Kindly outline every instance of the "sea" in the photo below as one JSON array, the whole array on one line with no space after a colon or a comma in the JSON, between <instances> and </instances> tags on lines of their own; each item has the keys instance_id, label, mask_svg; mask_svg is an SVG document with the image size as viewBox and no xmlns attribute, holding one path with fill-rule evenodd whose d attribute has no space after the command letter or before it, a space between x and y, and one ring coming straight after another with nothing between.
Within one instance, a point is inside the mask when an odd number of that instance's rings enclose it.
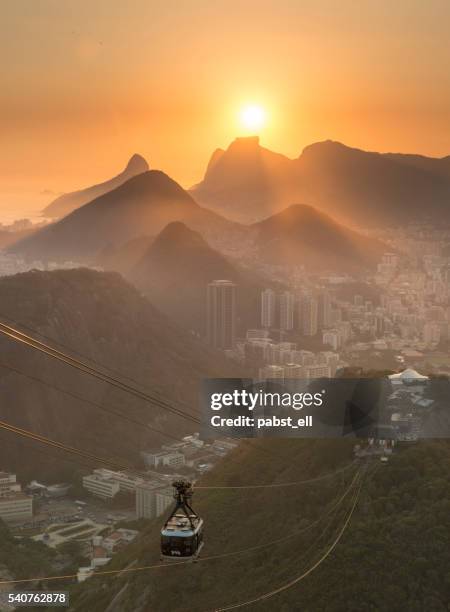
<instances>
[{"instance_id":1,"label":"sea","mask_svg":"<svg viewBox=\"0 0 450 612\"><path fill-rule=\"evenodd\" d=\"M40 223L46 219L42 215L42 211L45 207L48 204L58 196L51 194L22 193L18 194L4 193L0 193L0 224L7 226L24 219L29 219L33 224Z\"/></svg>"}]
</instances>

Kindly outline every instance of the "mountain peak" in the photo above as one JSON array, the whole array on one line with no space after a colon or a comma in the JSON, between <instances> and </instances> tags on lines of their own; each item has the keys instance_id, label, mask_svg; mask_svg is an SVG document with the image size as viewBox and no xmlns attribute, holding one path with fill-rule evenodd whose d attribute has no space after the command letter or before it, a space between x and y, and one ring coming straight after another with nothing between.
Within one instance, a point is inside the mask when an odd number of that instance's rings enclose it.
<instances>
[{"instance_id":1,"label":"mountain peak","mask_svg":"<svg viewBox=\"0 0 450 612\"><path fill-rule=\"evenodd\" d=\"M129 160L124 170L112 178L103 182L69 193L63 194L51 202L42 212L43 216L55 219L62 218L77 209L92 201L96 198L109 192L121 185L132 177L144 173L150 169L145 159L140 154L133 154Z\"/></svg>"},{"instance_id":2,"label":"mountain peak","mask_svg":"<svg viewBox=\"0 0 450 612\"><path fill-rule=\"evenodd\" d=\"M147 162L144 157L139 154L135 153L130 158L124 171L127 173L138 174L149 170L149 166Z\"/></svg>"},{"instance_id":3,"label":"mountain peak","mask_svg":"<svg viewBox=\"0 0 450 612\"><path fill-rule=\"evenodd\" d=\"M189 228L181 221L174 221L165 226L155 240L152 246L172 244L178 247L180 246L207 245L202 236L197 232Z\"/></svg>"},{"instance_id":4,"label":"mountain peak","mask_svg":"<svg viewBox=\"0 0 450 612\"><path fill-rule=\"evenodd\" d=\"M301 203L293 203L285 209L278 214L287 216L289 215L297 217L302 216L319 216L322 214L314 207L310 205Z\"/></svg>"},{"instance_id":5,"label":"mountain peak","mask_svg":"<svg viewBox=\"0 0 450 612\"><path fill-rule=\"evenodd\" d=\"M335 153L341 153L339 152L354 150L346 145L338 141L329 139L320 141L307 145L303 150L301 155L307 155L313 153L321 153L325 152L330 154Z\"/></svg>"},{"instance_id":6,"label":"mountain peak","mask_svg":"<svg viewBox=\"0 0 450 612\"><path fill-rule=\"evenodd\" d=\"M310 270L353 271L373 269L379 260L386 247L380 242L362 235L337 222L331 217L310 205L294 204L253 226L257 231L257 241L260 256L263 260L291 265L301 263L308 266Z\"/></svg>"},{"instance_id":7,"label":"mountain peak","mask_svg":"<svg viewBox=\"0 0 450 612\"><path fill-rule=\"evenodd\" d=\"M194 203L191 196L174 180L161 170L151 169L134 175L130 178L118 188L118 192L129 195L139 193L154 197L156 196L168 198L178 198L184 202L190 204Z\"/></svg>"},{"instance_id":8,"label":"mountain peak","mask_svg":"<svg viewBox=\"0 0 450 612\"><path fill-rule=\"evenodd\" d=\"M310 225L316 223L336 223L332 219L314 207L306 204L294 203L260 222L253 225L257 227L274 225L287 227L294 230L300 224L304 225L305 224Z\"/></svg>"},{"instance_id":9,"label":"mountain peak","mask_svg":"<svg viewBox=\"0 0 450 612\"><path fill-rule=\"evenodd\" d=\"M238 150L254 150L259 148L260 143L259 136L249 136L247 137L236 137L234 141L230 144L227 150L229 151Z\"/></svg>"},{"instance_id":10,"label":"mountain peak","mask_svg":"<svg viewBox=\"0 0 450 612\"><path fill-rule=\"evenodd\" d=\"M208 163L206 173L208 173L220 159L224 154L225 152L222 148L217 148L213 153Z\"/></svg>"}]
</instances>

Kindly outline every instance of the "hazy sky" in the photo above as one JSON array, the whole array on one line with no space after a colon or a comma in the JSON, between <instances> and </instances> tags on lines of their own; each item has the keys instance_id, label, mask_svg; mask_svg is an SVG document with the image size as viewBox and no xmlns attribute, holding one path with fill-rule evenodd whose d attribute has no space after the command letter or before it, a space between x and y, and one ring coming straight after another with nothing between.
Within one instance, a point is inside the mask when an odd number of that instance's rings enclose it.
<instances>
[{"instance_id":1,"label":"hazy sky","mask_svg":"<svg viewBox=\"0 0 450 612\"><path fill-rule=\"evenodd\" d=\"M39 193L42 189L68 190L108 178L121 169L132 152L144 154L151 166L163 169L186 187L199 180L213 149L225 146L243 130L236 119L241 105L250 102L263 105L268 113L268 124L261 132L262 144L294 158L310 142L329 138L371 150L415 152L436 156L450 155L450 0L0 0L0 51L1 63L0 118L0 205L5 205L5 195L21 192Z\"/></svg>"}]
</instances>

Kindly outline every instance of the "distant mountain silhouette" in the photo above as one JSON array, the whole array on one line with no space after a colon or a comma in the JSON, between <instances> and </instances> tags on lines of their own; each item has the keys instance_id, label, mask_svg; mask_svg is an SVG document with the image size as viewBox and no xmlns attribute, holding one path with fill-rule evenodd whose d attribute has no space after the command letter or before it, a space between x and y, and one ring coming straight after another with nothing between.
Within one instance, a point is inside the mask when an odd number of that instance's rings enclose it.
<instances>
[{"instance_id":1,"label":"distant mountain silhouette","mask_svg":"<svg viewBox=\"0 0 450 612\"><path fill-rule=\"evenodd\" d=\"M260 146L258 136L238 138L233 141L226 151L219 149L215 151L208 165L204 180L191 190L194 197L201 203L215 210L220 211L230 218L243 222L249 222L257 220L269 214L274 211L274 204L281 201L287 204L291 202L289 195L291 180L291 171L292 161L284 156L273 152Z\"/></svg>"},{"instance_id":2,"label":"distant mountain silhouette","mask_svg":"<svg viewBox=\"0 0 450 612\"><path fill-rule=\"evenodd\" d=\"M382 226L405 222L410 220L427 219L440 223L448 218L450 195L450 180L436 170L443 160L428 158L428 168L411 163L412 159L407 156L395 156L359 150L331 141L327 141L306 147L300 157L295 162L298 183L306 189L310 197L304 199L310 204L315 205L343 221L361 226Z\"/></svg>"},{"instance_id":3,"label":"distant mountain silhouette","mask_svg":"<svg viewBox=\"0 0 450 612\"><path fill-rule=\"evenodd\" d=\"M409 218L428 219L440 223L447 217L450 198L450 157L438 159L421 156L370 152L348 147L338 142L324 141L307 146L297 159L290 159L261 147L256 137L236 139L225 151L219 150L215 152L209 164L203 181L190 190L198 202L240 222L253 222L279 211L295 201L303 201L331 214L340 221L358 226L382 226L402 222Z\"/></svg>"},{"instance_id":4,"label":"distant mountain silhouette","mask_svg":"<svg viewBox=\"0 0 450 612\"><path fill-rule=\"evenodd\" d=\"M436 174L443 176L450 179L450 155L442 158L432 158L421 155L394 153L388 153L384 157L390 158L394 161Z\"/></svg>"},{"instance_id":5,"label":"distant mountain silhouette","mask_svg":"<svg viewBox=\"0 0 450 612\"><path fill-rule=\"evenodd\" d=\"M61 195L49 204L42 212L42 216L57 219L65 216L74 210L115 188L122 184L130 178L149 169L148 163L143 157L138 154L134 154L130 159L122 172L113 178L99 184L73 192Z\"/></svg>"},{"instance_id":6,"label":"distant mountain silhouette","mask_svg":"<svg viewBox=\"0 0 450 612\"><path fill-rule=\"evenodd\" d=\"M171 221L179 220L185 222L189 227L200 230L208 237L223 239L227 231L232 232L235 228L235 224L212 212L199 206L187 192L178 184L161 171L152 170L137 175L118 187L76 210L53 225L14 245L12 250L30 259L55 260L69 260L92 263L99 254L107 247L117 248L129 241L142 235L155 236Z\"/></svg>"},{"instance_id":7,"label":"distant mountain silhouette","mask_svg":"<svg viewBox=\"0 0 450 612\"><path fill-rule=\"evenodd\" d=\"M110 270L117 271L125 275L131 271L141 259L148 248L155 238L151 236L143 235L133 239L122 245L115 247L110 244L105 247L95 258L94 264L106 270Z\"/></svg>"},{"instance_id":8,"label":"distant mountain silhouette","mask_svg":"<svg viewBox=\"0 0 450 612\"><path fill-rule=\"evenodd\" d=\"M190 229L182 222L173 222L164 229L149 247L145 254L130 274L130 278L149 297L150 301L181 325L202 334L205 330L206 304L206 288L208 283L214 280L223 279L234 281L237 285L237 312L243 329L257 325L259 308L260 294L265 285L264 281L256 275L248 273L237 264L231 261L209 246L199 233Z\"/></svg>"},{"instance_id":9,"label":"distant mountain silhouette","mask_svg":"<svg viewBox=\"0 0 450 612\"><path fill-rule=\"evenodd\" d=\"M366 237L339 224L330 217L307 205L296 204L252 226L255 233L259 259L268 263L304 265L307 271L334 271L353 272L367 268L374 268L387 248L382 242Z\"/></svg>"}]
</instances>

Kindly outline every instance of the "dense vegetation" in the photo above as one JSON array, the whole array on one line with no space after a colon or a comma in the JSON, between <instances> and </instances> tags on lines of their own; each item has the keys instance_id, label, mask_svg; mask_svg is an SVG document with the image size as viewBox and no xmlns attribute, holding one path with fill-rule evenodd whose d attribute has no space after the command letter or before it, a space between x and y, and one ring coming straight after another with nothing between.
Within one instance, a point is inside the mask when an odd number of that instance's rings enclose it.
<instances>
[{"instance_id":1,"label":"dense vegetation","mask_svg":"<svg viewBox=\"0 0 450 612\"><path fill-rule=\"evenodd\" d=\"M56 555L55 551L49 548L44 544L25 538L18 539L14 537L9 529L4 522L0 519L0 573L6 572L16 579L47 575L52 569L52 562Z\"/></svg>"},{"instance_id":2,"label":"dense vegetation","mask_svg":"<svg viewBox=\"0 0 450 612\"><path fill-rule=\"evenodd\" d=\"M431 442L400 448L385 466L375 459L369 464L358 505L347 532L332 554L308 577L292 588L262 603L249 606L252 610L289 612L295 610L315 612L410 611L445 612L450 598L450 443ZM203 557L243 549L286 536L283 542L253 552L186 566L130 572L119 577L97 577L74 589L75 610L104 611L112 598L127 584L126 588L116 602L116 609L124 612L153 611L203 611L251 598L283 585L310 567L333 541L352 501L350 494L341 509L304 534L289 536L324 515L352 478L352 468L338 476L312 484L285 488L230 491L196 491L195 506L205 519L207 537ZM205 478L205 482L242 484L293 481L334 470L351 460L351 441L264 440L263 446L255 441L246 444ZM111 562L107 569L123 567L135 561L137 567L158 562L158 531L161 521L156 521L139 540Z\"/></svg>"}]
</instances>

